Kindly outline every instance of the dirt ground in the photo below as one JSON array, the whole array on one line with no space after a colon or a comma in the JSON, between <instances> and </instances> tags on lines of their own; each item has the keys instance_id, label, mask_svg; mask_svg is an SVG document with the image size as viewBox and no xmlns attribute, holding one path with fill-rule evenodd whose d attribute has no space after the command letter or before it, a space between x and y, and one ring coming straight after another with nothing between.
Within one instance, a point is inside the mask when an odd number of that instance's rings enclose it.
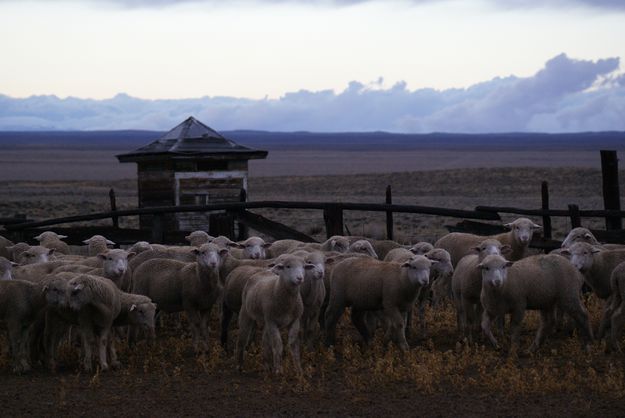
<instances>
[{"instance_id":1,"label":"dirt ground","mask_svg":"<svg viewBox=\"0 0 625 418\"><path fill-rule=\"evenodd\" d=\"M53 374L38 366L34 372L20 376L11 373L7 352L0 353L0 404L3 416L443 416L625 416L625 356L619 354L605 355L601 343L594 343L589 353L582 351L575 335L563 331L550 337L537 356L529 357L495 351L481 343L467 347L456 342L454 311L448 306L427 311L428 335L412 335L410 352L403 356L393 348L385 351L379 339L371 348L362 350L350 321L344 316L339 329L341 341L334 352L321 347L303 354L304 377L297 377L289 366L283 376L273 377L264 372L257 347L253 346L243 373L237 372L231 354L225 354L215 345L209 354L197 356L193 351L185 322L182 330L170 325L160 332L155 348L142 343L132 350L120 346L121 370L86 375L77 368L77 350L67 343L61 350L60 371ZM471 209L477 205L506 205L535 208L540 206L540 181L549 180L553 208L564 208L569 203L577 203L582 209L601 208L601 173L595 168L473 168L358 175L291 177L253 177L249 184L251 200L295 200L383 202L385 186L392 184L395 202ZM41 219L107 210L109 189L116 188L119 208L136 207L135 180L72 181L7 181L0 181L0 217L25 212L30 218ZM446 232L444 226L459 220L422 216L396 216L397 232L408 241L423 239L432 241ZM321 213L269 210L262 214L318 236L323 237ZM359 233L383 220L376 214L349 212L344 216L353 233ZM528 347L538 325L537 314L528 314L524 326L522 346ZM601 304L591 297L588 303L594 325L600 320ZM569 227L567 219L555 221L556 237L562 237ZM213 312L211 340L217 341L217 312ZM602 220L584 220L584 226L602 227ZM236 326L232 326L232 342L236 337ZM621 172L621 184L625 184L625 172Z\"/></svg>"}]
</instances>

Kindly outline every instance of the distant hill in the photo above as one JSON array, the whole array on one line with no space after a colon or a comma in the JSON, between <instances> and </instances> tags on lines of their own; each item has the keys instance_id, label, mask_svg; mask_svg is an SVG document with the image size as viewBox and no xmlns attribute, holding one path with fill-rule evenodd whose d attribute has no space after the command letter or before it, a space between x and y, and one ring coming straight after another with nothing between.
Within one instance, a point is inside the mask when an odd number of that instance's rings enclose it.
<instances>
[{"instance_id":1,"label":"distant hill","mask_svg":"<svg viewBox=\"0 0 625 418\"><path fill-rule=\"evenodd\" d=\"M436 149L460 150L464 149L523 150L531 149L540 150L580 150L625 149L625 132L601 132L554 134L531 133L479 134L451 134L443 133L421 134L398 134L382 132L352 133L276 132L241 130L221 132L224 136L249 147L272 150L380 150L384 149L401 150ZM132 150L159 138L164 132L151 131L124 130L120 131L67 131L0 132L0 149L40 149L44 148L65 149L101 149Z\"/></svg>"}]
</instances>

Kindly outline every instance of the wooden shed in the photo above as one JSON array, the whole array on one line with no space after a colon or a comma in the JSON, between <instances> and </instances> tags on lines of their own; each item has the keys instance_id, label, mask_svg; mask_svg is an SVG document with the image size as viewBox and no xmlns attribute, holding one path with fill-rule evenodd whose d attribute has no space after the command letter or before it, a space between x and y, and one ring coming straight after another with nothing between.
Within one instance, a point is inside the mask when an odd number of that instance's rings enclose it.
<instances>
[{"instance_id":1,"label":"wooden shed","mask_svg":"<svg viewBox=\"0 0 625 418\"><path fill-rule=\"evenodd\" d=\"M138 205L143 208L147 207L189 205L199 205L221 202L239 202L242 188L247 196L248 160L265 158L269 152L248 148L226 138L194 118L190 117L156 140L129 153L117 155L118 160L122 163L131 162L137 163L138 175ZM209 220L208 213L180 213L171 215L164 219L164 230L169 231L190 231L198 229L208 230ZM151 216L141 216L140 226L143 230L152 227Z\"/></svg>"}]
</instances>

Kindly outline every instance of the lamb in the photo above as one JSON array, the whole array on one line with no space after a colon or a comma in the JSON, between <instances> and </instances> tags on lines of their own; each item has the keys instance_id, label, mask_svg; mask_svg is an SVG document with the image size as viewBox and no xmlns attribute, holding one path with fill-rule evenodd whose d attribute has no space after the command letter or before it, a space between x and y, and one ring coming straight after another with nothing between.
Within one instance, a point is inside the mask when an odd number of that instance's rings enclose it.
<instances>
[{"instance_id":1,"label":"lamb","mask_svg":"<svg viewBox=\"0 0 625 418\"><path fill-rule=\"evenodd\" d=\"M237 258L244 259L266 259L267 257L266 249L270 247L271 243L266 243L261 237L251 237L241 242L233 242L227 245L231 248L230 254Z\"/></svg>"},{"instance_id":2,"label":"lamb","mask_svg":"<svg viewBox=\"0 0 625 418\"><path fill-rule=\"evenodd\" d=\"M3 257L7 259L12 259L11 249L10 251L7 247L11 247L14 245L13 242L4 237L0 235L0 257Z\"/></svg>"},{"instance_id":3,"label":"lamb","mask_svg":"<svg viewBox=\"0 0 625 418\"><path fill-rule=\"evenodd\" d=\"M267 250L267 256L270 258L275 258L280 255L285 254L293 250L297 247L301 245L307 244L299 240L287 239L282 240L278 240L273 242L271 246Z\"/></svg>"},{"instance_id":4,"label":"lamb","mask_svg":"<svg viewBox=\"0 0 625 418\"><path fill-rule=\"evenodd\" d=\"M472 343L472 329L478 328L481 311L480 296L481 292L482 280L481 272L477 266L489 255L500 255L509 251L509 247L494 239L485 239L477 246L473 248L474 253L463 257L457 265L452 275L451 282L451 287L453 299L457 314L457 323L459 335L467 338Z\"/></svg>"},{"instance_id":5,"label":"lamb","mask_svg":"<svg viewBox=\"0 0 625 418\"><path fill-rule=\"evenodd\" d=\"M130 345L134 344L138 329L145 329L153 342L155 338L155 315L157 306L153 303L149 297L141 295L124 292L120 292L120 312L113 322L113 327L130 326L129 331L129 337L128 341Z\"/></svg>"},{"instance_id":6,"label":"lamb","mask_svg":"<svg viewBox=\"0 0 625 418\"><path fill-rule=\"evenodd\" d=\"M145 251L152 250L153 250L153 248L151 244L146 241L139 241L137 242L127 249L129 252L133 252L137 254L139 254Z\"/></svg>"},{"instance_id":7,"label":"lamb","mask_svg":"<svg viewBox=\"0 0 625 418\"><path fill-rule=\"evenodd\" d=\"M13 279L12 272L12 268L18 265L18 264L11 261L1 256L0 257L0 281L7 280L11 280Z\"/></svg>"},{"instance_id":8,"label":"lamb","mask_svg":"<svg viewBox=\"0 0 625 418\"><path fill-rule=\"evenodd\" d=\"M508 232L491 236L479 236L471 234L454 232L444 236L434 244L435 247L446 249L450 254L454 268L465 255L471 254L472 248L476 246L484 240L489 238L498 240L504 245L510 246L511 251L507 256L509 260L514 261L519 260L525 256L535 230L542 228L541 226L526 218L519 218L512 222L504 225L512 230Z\"/></svg>"},{"instance_id":9,"label":"lamb","mask_svg":"<svg viewBox=\"0 0 625 418\"><path fill-rule=\"evenodd\" d=\"M29 244L23 242L19 242L14 245L6 247L8 254L7 258L15 262L20 263L21 259L21 255L31 247Z\"/></svg>"},{"instance_id":10,"label":"lamb","mask_svg":"<svg viewBox=\"0 0 625 418\"><path fill-rule=\"evenodd\" d=\"M586 283L600 299L606 300L612 297L613 291L611 280L611 276L613 271L620 263L625 262L625 250L604 250L594 246L585 242L576 242L567 249L562 250L562 255L568 256L571 263L583 274ZM610 303L607 303L604 308L597 334L597 338L602 339L604 334L610 323Z\"/></svg>"},{"instance_id":11,"label":"lamb","mask_svg":"<svg viewBox=\"0 0 625 418\"><path fill-rule=\"evenodd\" d=\"M263 325L263 335L262 339L263 355L267 368L277 374L282 372L282 358L283 344L279 330L287 328L288 332L288 343L292 359L297 372L301 375L301 366L299 348L300 319L303 312L303 304L299 288L303 282L305 270L314 268L299 257L292 255L286 255L268 271L259 272L252 276L245 285L242 296L242 304L238 319L239 325L239 336L236 349L236 356L240 371L243 366L244 353L251 340L256 326Z\"/></svg>"},{"instance_id":12,"label":"lamb","mask_svg":"<svg viewBox=\"0 0 625 418\"><path fill-rule=\"evenodd\" d=\"M383 310L387 328L385 341L392 340L403 352L409 348L405 337L406 313L414 303L420 289L428 284L431 265L435 263L422 256L415 256L410 260L402 264L380 261L368 258L350 258L341 262L334 268L329 302L325 315L326 342L328 346L335 344L336 326L346 307L352 307L352 322L360 333L365 343L369 343L369 332L364 320L364 312Z\"/></svg>"},{"instance_id":13,"label":"lamb","mask_svg":"<svg viewBox=\"0 0 625 418\"><path fill-rule=\"evenodd\" d=\"M98 350L100 370L105 371L109 368L107 357L107 347L110 353L112 366L116 367L118 363L111 333L111 328L115 319L119 314L121 310L120 293L118 288L109 280L95 276L87 275L80 275L67 282L69 292L68 301L69 308L78 313L78 323L81 334L84 354L83 366L86 371L92 371L92 353L94 348Z\"/></svg>"},{"instance_id":14,"label":"lamb","mask_svg":"<svg viewBox=\"0 0 625 418\"><path fill-rule=\"evenodd\" d=\"M383 261L391 262L395 262L402 263L412 258L416 254L405 248L395 248L387 253Z\"/></svg>"},{"instance_id":15,"label":"lamb","mask_svg":"<svg viewBox=\"0 0 625 418\"><path fill-rule=\"evenodd\" d=\"M342 253L349 251L350 243L348 239L342 236L336 236L331 237L323 243L304 243L299 245L295 248L291 248L287 251L290 252L294 250L294 249L310 251L322 251L326 252L330 251L334 251Z\"/></svg>"},{"instance_id":16,"label":"lamb","mask_svg":"<svg viewBox=\"0 0 625 418\"><path fill-rule=\"evenodd\" d=\"M374 258L378 258L378 255L370 242L366 240L358 240L349 245L347 252L350 253L359 253L367 255Z\"/></svg>"},{"instance_id":17,"label":"lamb","mask_svg":"<svg viewBox=\"0 0 625 418\"><path fill-rule=\"evenodd\" d=\"M101 235L95 235L90 238L82 242L88 245L88 256L97 256L98 254L106 252L110 248L107 246L114 246L115 244L114 242L109 240Z\"/></svg>"},{"instance_id":18,"label":"lamb","mask_svg":"<svg viewBox=\"0 0 625 418\"><path fill-rule=\"evenodd\" d=\"M31 264L44 263L50 261L51 256L55 253L55 249L53 249L41 246L31 246L28 250L24 251L19 257L19 265L26 265Z\"/></svg>"},{"instance_id":19,"label":"lamb","mask_svg":"<svg viewBox=\"0 0 625 418\"><path fill-rule=\"evenodd\" d=\"M120 290L129 291L131 287L132 271L128 268L129 261L136 254L120 249L110 249L96 256L101 260L102 267L95 268L91 266L80 264L65 264L54 269L52 273L67 272L72 272L89 274L104 277L111 280Z\"/></svg>"},{"instance_id":20,"label":"lamb","mask_svg":"<svg viewBox=\"0 0 625 418\"><path fill-rule=\"evenodd\" d=\"M371 244L375 252L380 259L384 259L389 252L394 249L403 247L398 243L391 240L368 240Z\"/></svg>"},{"instance_id":21,"label":"lamb","mask_svg":"<svg viewBox=\"0 0 625 418\"><path fill-rule=\"evenodd\" d=\"M161 311L169 313L185 311L191 324L196 351L200 351L200 345L207 350L208 346L208 322L212 306L221 296L223 288L219 279L219 269L229 250L220 248L213 244L204 244L192 251L197 261L193 263L185 263L180 261L167 259L155 259L149 260L139 266L133 273L133 293L141 294L150 297L158 306Z\"/></svg>"},{"instance_id":22,"label":"lamb","mask_svg":"<svg viewBox=\"0 0 625 418\"><path fill-rule=\"evenodd\" d=\"M187 262L194 262L196 259L196 255L192 252L198 247L182 246L183 247L169 248L162 250L154 249L141 252L134 257L129 262L129 266L130 270L135 271L143 262L153 259L169 259Z\"/></svg>"},{"instance_id":23,"label":"lamb","mask_svg":"<svg viewBox=\"0 0 625 418\"><path fill-rule=\"evenodd\" d=\"M445 249L434 248L423 255L434 263L430 271L430 277L429 284L421 289L417 298L417 306L421 332L424 336L426 327L425 318L425 306L430 298L434 301L434 297L433 293L435 288L439 289L437 294L451 294L451 277L454 270L451 261L451 256ZM410 329L407 323L407 331ZM411 318L410 312L408 318Z\"/></svg>"},{"instance_id":24,"label":"lamb","mask_svg":"<svg viewBox=\"0 0 625 418\"><path fill-rule=\"evenodd\" d=\"M621 352L621 349L618 343L623 326L625 323L625 262L622 262L613 270L610 279L612 291L612 296L608 307L604 316L606 321L609 319L610 337L606 349L607 352L614 350Z\"/></svg>"},{"instance_id":25,"label":"lamb","mask_svg":"<svg viewBox=\"0 0 625 418\"><path fill-rule=\"evenodd\" d=\"M499 345L491 330L492 321L510 313L511 343L513 350L519 349L521 324L527 309L540 311L541 321L534 341L528 350L531 354L537 350L553 327L555 321L554 312L556 307L567 314L576 322L581 340L586 348L593 338L587 312L579 296L584 277L562 256L548 254L531 256L513 263L498 255L488 255L478 264L483 280L480 299L484 310L481 325L482 329L494 347L498 349Z\"/></svg>"},{"instance_id":26,"label":"lamb","mask_svg":"<svg viewBox=\"0 0 625 418\"><path fill-rule=\"evenodd\" d=\"M205 232L200 230L197 230L190 233L189 235L185 236L185 240L189 242L191 246L199 247L203 244L211 242L214 238Z\"/></svg>"},{"instance_id":27,"label":"lamb","mask_svg":"<svg viewBox=\"0 0 625 418\"><path fill-rule=\"evenodd\" d=\"M40 245L47 248L53 249L59 254L71 254L70 249L68 245L61 240L67 238L67 236L57 234L51 231L46 231L33 238L38 241L39 241Z\"/></svg>"},{"instance_id":28,"label":"lamb","mask_svg":"<svg viewBox=\"0 0 625 418\"><path fill-rule=\"evenodd\" d=\"M600 247L604 249L612 250L617 249L625 249L625 246L618 244L601 244L595 237L589 229L582 227L577 227L572 229L561 244L561 248L567 248L571 247L574 243L579 242L585 242L592 245Z\"/></svg>"},{"instance_id":29,"label":"lamb","mask_svg":"<svg viewBox=\"0 0 625 418\"><path fill-rule=\"evenodd\" d=\"M13 368L14 372L26 372L31 370L31 366L28 360L29 356L28 344L29 340L29 331L31 326L45 307L45 299L43 296L42 289L37 284L19 280L0 280L0 319L6 323L13 361Z\"/></svg>"},{"instance_id":30,"label":"lamb","mask_svg":"<svg viewBox=\"0 0 625 418\"><path fill-rule=\"evenodd\" d=\"M323 253L318 251L311 252L297 251L291 254L304 259L307 266L311 265L314 267L305 269L304 281L300 287L300 292L303 304L303 312L300 320L301 330L301 341L311 350L315 341L317 341L320 333L320 326L319 322L320 312L324 302L326 294L326 289L324 284L325 270L325 257Z\"/></svg>"}]
</instances>

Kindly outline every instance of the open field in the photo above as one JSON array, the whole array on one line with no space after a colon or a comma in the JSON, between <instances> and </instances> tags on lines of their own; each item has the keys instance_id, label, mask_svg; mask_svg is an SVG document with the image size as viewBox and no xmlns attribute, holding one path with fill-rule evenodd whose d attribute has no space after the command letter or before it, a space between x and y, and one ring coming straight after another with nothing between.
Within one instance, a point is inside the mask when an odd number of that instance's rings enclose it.
<instances>
[{"instance_id":1,"label":"open field","mask_svg":"<svg viewBox=\"0 0 625 418\"><path fill-rule=\"evenodd\" d=\"M342 341L333 353L323 348L303 354L304 377L298 379L289 368L282 378L265 375L257 348L253 348L244 373L237 373L231 354L225 356L217 346L207 356L195 357L188 332L169 326L160 332L156 348L140 344L135 350L120 349L121 370L91 376L77 370L76 350L66 346L61 350L61 371L56 375L40 369L26 376L11 375L7 354L0 355L0 403L6 416L268 416L416 416L621 416L625 414L625 358L622 354L604 355L601 343L595 343L588 354L581 350L576 337L563 332L548 338L542 350L534 357L520 357L483 346L464 347L456 342L454 311L448 306L439 310L427 310L428 336L412 335L410 353L403 357L393 348L385 352L379 339L370 350L361 351L357 344L358 337L345 315L337 333ZM336 175L294 176L296 166L316 166L312 158L303 165L293 162L293 154L284 154L283 168L277 161L268 176L252 175L249 186L251 200L289 200L383 202L385 186L392 184L395 202L471 209L477 205L506 205L530 208L540 207L540 181L550 181L552 208L564 208L569 203L577 203L582 209L601 208L601 174L598 168L598 153L591 152L584 163L542 154L543 159L555 158L552 167L482 168L462 168L443 170L433 165L423 167L395 164L394 172L339 176L340 158L317 166ZM41 162L42 171L29 181L15 181L3 176L0 182L0 217L23 212L34 220L108 210L108 188L116 188L119 208L136 207L136 180L107 177L91 181L89 160L82 165L69 161L74 170L55 177L48 173L50 162ZM436 239L446 232L444 226L459 220L429 216L395 215L398 235L407 241ZM322 215L316 211L265 210L262 214L322 238ZM352 233L359 233L382 221L384 215L347 211L344 218ZM521 346L529 346L539 321L533 312L526 317ZM593 296L588 301L594 326L599 320L601 305ZM554 221L554 235L562 238L569 227L567 219ZM120 170L119 163L103 164L102 174ZM217 312L213 312L211 339L217 342ZM603 219L583 220L584 226L603 227ZM361 160L353 165L364 169L375 160ZM293 170L289 176L277 177L282 170ZM625 184L625 171L621 171L621 184ZM511 153L508 161L521 159ZM236 339L236 325L231 336Z\"/></svg>"},{"instance_id":2,"label":"open field","mask_svg":"<svg viewBox=\"0 0 625 418\"><path fill-rule=\"evenodd\" d=\"M599 152L583 150L572 151L552 150L521 151L455 150L401 150L270 150L267 160L250 160L250 173L252 177L355 174L423 171L470 168L519 167L533 167L556 168L561 167L600 168ZM0 152L0 180L118 180L136 177L136 164L120 164L114 156L128 151L128 149L110 150L80 150L53 148L49 149L9 149Z\"/></svg>"}]
</instances>

